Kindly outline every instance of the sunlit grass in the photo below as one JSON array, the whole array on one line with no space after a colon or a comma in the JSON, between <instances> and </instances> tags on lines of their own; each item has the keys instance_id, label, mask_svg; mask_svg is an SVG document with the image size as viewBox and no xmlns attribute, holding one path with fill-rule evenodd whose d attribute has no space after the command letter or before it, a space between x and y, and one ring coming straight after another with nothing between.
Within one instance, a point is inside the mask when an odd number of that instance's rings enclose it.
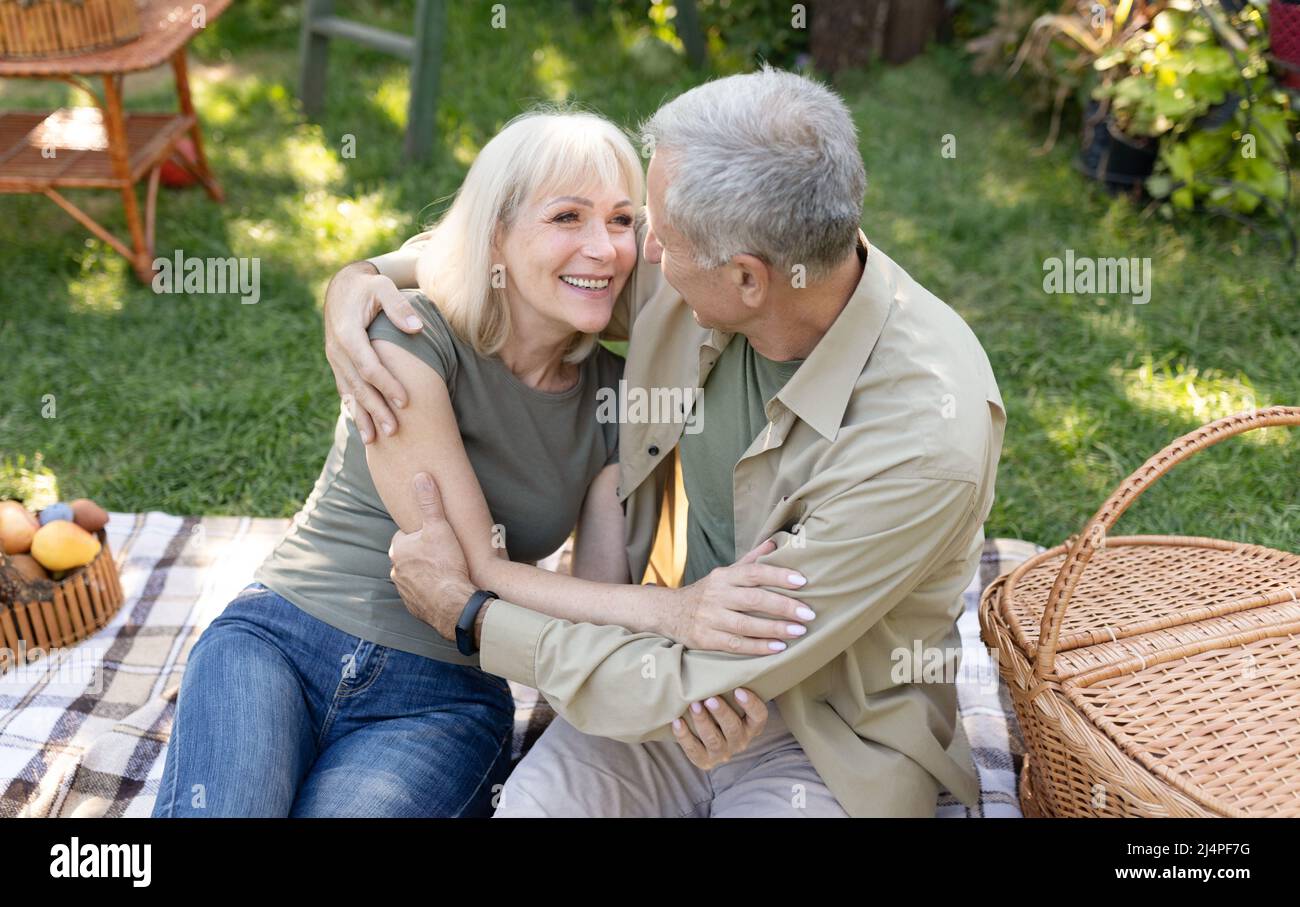
<instances>
[{"instance_id":1,"label":"sunlit grass","mask_svg":"<svg viewBox=\"0 0 1300 907\"><path fill-rule=\"evenodd\" d=\"M398 71L384 78L380 81L372 96L374 107L387 117L395 127L404 128L407 122L410 99L409 77L407 73Z\"/></svg>"},{"instance_id":2,"label":"sunlit grass","mask_svg":"<svg viewBox=\"0 0 1300 907\"><path fill-rule=\"evenodd\" d=\"M1273 401L1258 394L1249 378L1243 375L1231 377L1212 369L1203 371L1195 367L1167 364L1155 367L1148 356L1137 369L1112 368L1112 373L1122 384L1127 400L1143 410L1160 417L1174 416L1198 422L1207 422L1227 416L1273 405ZM1266 433L1251 433L1246 439L1265 444ZM1285 441L1285 433L1274 433L1269 440L1279 444Z\"/></svg>"},{"instance_id":3,"label":"sunlit grass","mask_svg":"<svg viewBox=\"0 0 1300 907\"><path fill-rule=\"evenodd\" d=\"M457 164L467 169L477 156L481 147L466 129L459 129L454 138L452 148L452 155Z\"/></svg>"},{"instance_id":4,"label":"sunlit grass","mask_svg":"<svg viewBox=\"0 0 1300 907\"><path fill-rule=\"evenodd\" d=\"M309 241L313 248L294 250L297 255L308 254L319 261L321 268L329 267L340 248L374 248L380 238L391 233L398 223L398 219L382 207L376 195L360 199L343 198L325 189L311 189L288 205L289 228L285 234L287 240L293 242ZM317 249L323 250L323 254L317 254Z\"/></svg>"},{"instance_id":5,"label":"sunlit grass","mask_svg":"<svg viewBox=\"0 0 1300 907\"><path fill-rule=\"evenodd\" d=\"M70 310L78 314L109 314L121 312L123 305L120 287L122 280L128 276L129 266L125 259L118 255L105 244L95 240L98 253L88 256L96 261L97 266L86 270L68 283L68 297Z\"/></svg>"},{"instance_id":6,"label":"sunlit grass","mask_svg":"<svg viewBox=\"0 0 1300 907\"><path fill-rule=\"evenodd\" d=\"M1030 196L1030 190L1025 180L1007 178L1006 174L988 172L982 175L979 182L979 190L982 198L1000 208L1012 208L1024 204Z\"/></svg>"}]
</instances>

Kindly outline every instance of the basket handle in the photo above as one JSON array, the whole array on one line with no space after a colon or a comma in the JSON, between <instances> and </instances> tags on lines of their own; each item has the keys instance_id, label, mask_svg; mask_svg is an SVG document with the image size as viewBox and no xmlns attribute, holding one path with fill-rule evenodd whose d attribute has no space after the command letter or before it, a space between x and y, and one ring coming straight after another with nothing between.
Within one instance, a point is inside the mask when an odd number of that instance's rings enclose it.
<instances>
[{"instance_id":1,"label":"basket handle","mask_svg":"<svg viewBox=\"0 0 1300 907\"><path fill-rule=\"evenodd\" d=\"M1269 408L1231 415L1209 423L1177 439L1149 459L1119 485L1073 541L1049 594L1040 627L1039 644L1034 673L1040 681L1053 670L1064 615L1085 568L1096 550L1104 546L1106 535L1120 517L1147 488L1177 465L1200 451L1236 435L1271 426L1300 426L1300 407L1273 406Z\"/></svg>"}]
</instances>

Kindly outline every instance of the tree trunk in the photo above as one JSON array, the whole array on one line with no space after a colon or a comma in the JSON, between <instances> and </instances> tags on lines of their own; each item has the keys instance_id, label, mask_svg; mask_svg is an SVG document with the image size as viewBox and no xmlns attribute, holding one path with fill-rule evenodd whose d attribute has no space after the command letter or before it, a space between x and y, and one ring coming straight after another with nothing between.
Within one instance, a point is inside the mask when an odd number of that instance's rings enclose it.
<instances>
[{"instance_id":1,"label":"tree trunk","mask_svg":"<svg viewBox=\"0 0 1300 907\"><path fill-rule=\"evenodd\" d=\"M881 57L892 64L905 62L921 52L928 41L934 38L945 15L944 0L816 0L810 5L810 49L817 67L831 76L846 68L860 68Z\"/></svg>"},{"instance_id":2,"label":"tree trunk","mask_svg":"<svg viewBox=\"0 0 1300 907\"><path fill-rule=\"evenodd\" d=\"M884 50L884 59L891 64L902 64L923 52L928 42L936 36L945 13L944 0L896 0L891 5Z\"/></svg>"}]
</instances>

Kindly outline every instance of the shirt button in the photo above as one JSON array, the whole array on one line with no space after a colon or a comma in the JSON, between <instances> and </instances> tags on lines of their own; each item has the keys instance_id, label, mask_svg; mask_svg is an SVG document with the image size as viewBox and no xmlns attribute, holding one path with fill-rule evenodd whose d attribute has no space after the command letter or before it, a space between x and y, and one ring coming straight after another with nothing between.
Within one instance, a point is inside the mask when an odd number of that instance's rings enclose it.
<instances>
[{"instance_id":1,"label":"shirt button","mask_svg":"<svg viewBox=\"0 0 1300 907\"><path fill-rule=\"evenodd\" d=\"M653 457L658 456L659 452L659 448L655 445L651 445L648 449L649 456Z\"/></svg>"}]
</instances>

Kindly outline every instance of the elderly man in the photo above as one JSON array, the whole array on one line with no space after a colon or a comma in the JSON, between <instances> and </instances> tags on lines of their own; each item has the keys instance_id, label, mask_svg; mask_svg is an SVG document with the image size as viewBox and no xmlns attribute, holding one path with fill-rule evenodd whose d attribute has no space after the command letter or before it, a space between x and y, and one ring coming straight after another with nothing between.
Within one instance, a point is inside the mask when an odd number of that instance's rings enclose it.
<instances>
[{"instance_id":1,"label":"elderly man","mask_svg":"<svg viewBox=\"0 0 1300 907\"><path fill-rule=\"evenodd\" d=\"M840 98L811 79L766 68L699 86L663 106L644 127L652 141L643 256L609 333L628 335L627 394L703 390L693 413L621 424L621 488L632 577L689 584L770 539L760 561L799 571L808 582L796 595L816 616L805 635L774 655L746 656L688 650L661 636L546 618L521 601L488 601L474 624L484 669L540 689L560 715L506 784L498 815L763 815L933 816L941 785L971 805L979 787L956 713L955 670L960 659L961 594L978 567L1006 419L996 383L981 345L960 317L867 240L859 228L866 177L851 117ZM398 325L408 316L403 299L375 270L411 286L418 243L342 271L327 293L327 343L341 391L354 397L362 436L372 437L371 416L391 431L402 389L370 359L363 326L381 305ZM425 491L425 530L394 543L395 577L411 610L449 634L475 590L433 493ZM673 742L669 723L702 700L722 714L738 686L772 702L771 721L756 740L738 732L724 764L697 769Z\"/></svg>"}]
</instances>

